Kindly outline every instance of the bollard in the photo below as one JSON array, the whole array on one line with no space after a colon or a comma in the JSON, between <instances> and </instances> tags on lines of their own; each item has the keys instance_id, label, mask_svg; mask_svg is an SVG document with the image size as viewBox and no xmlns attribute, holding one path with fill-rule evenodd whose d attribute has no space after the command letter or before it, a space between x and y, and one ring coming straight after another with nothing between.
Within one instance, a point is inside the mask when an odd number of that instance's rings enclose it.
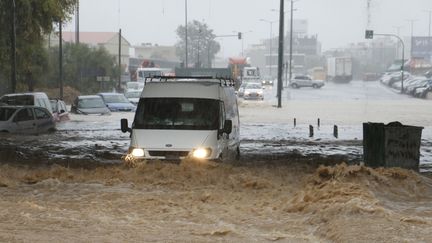
<instances>
[{"instance_id":1,"label":"bollard","mask_svg":"<svg viewBox=\"0 0 432 243\"><path fill-rule=\"evenodd\" d=\"M296 118L294 118L294 127L296 127Z\"/></svg>"},{"instance_id":2,"label":"bollard","mask_svg":"<svg viewBox=\"0 0 432 243\"><path fill-rule=\"evenodd\" d=\"M309 137L313 137L314 135L314 129L312 125L309 125Z\"/></svg>"},{"instance_id":3,"label":"bollard","mask_svg":"<svg viewBox=\"0 0 432 243\"><path fill-rule=\"evenodd\" d=\"M336 125L334 125L333 134L335 138L338 138L338 126Z\"/></svg>"},{"instance_id":4,"label":"bollard","mask_svg":"<svg viewBox=\"0 0 432 243\"><path fill-rule=\"evenodd\" d=\"M320 125L320 118L318 118L317 121L317 126L319 129Z\"/></svg>"}]
</instances>

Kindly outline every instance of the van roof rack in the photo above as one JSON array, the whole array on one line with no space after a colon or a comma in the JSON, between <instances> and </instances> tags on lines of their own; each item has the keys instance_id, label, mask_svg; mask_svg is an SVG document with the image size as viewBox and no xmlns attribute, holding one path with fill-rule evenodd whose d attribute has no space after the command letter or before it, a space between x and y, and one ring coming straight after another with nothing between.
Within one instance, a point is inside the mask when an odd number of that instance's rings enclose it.
<instances>
[{"instance_id":1,"label":"van roof rack","mask_svg":"<svg viewBox=\"0 0 432 243\"><path fill-rule=\"evenodd\" d=\"M235 86L236 81L234 79L225 77L204 76L152 76L145 78L145 79L144 83L151 82L160 82L165 81L163 82L174 81L179 81L179 79L185 79L204 80L208 80L210 79L219 82L221 86Z\"/></svg>"}]
</instances>

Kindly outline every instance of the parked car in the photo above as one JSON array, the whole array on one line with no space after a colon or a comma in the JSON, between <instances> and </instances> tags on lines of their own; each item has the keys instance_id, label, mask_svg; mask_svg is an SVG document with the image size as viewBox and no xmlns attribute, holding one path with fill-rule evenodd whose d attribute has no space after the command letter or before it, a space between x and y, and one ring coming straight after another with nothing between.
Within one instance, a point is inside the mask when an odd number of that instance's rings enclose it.
<instances>
[{"instance_id":1,"label":"parked car","mask_svg":"<svg viewBox=\"0 0 432 243\"><path fill-rule=\"evenodd\" d=\"M263 100L264 98L263 91L263 87L261 83L247 83L244 89L244 93L243 97L245 100L250 99L258 99Z\"/></svg>"},{"instance_id":2,"label":"parked car","mask_svg":"<svg viewBox=\"0 0 432 243\"><path fill-rule=\"evenodd\" d=\"M97 114L108 115L111 113L101 97L97 95L87 95L83 96L78 96L74 101L71 107L71 112L78 114L82 114L86 115L91 114Z\"/></svg>"},{"instance_id":3,"label":"parked car","mask_svg":"<svg viewBox=\"0 0 432 243\"><path fill-rule=\"evenodd\" d=\"M126 111L131 112L135 112L136 108L136 106L131 103L124 95L125 94L115 93L99 93L98 95L101 97L108 108L111 112Z\"/></svg>"},{"instance_id":4,"label":"parked car","mask_svg":"<svg viewBox=\"0 0 432 243\"><path fill-rule=\"evenodd\" d=\"M427 92L429 92L432 85L432 80L426 80L422 82L418 84L418 86L414 88L411 94L416 97L422 98L425 97Z\"/></svg>"},{"instance_id":5,"label":"parked car","mask_svg":"<svg viewBox=\"0 0 432 243\"><path fill-rule=\"evenodd\" d=\"M130 89L125 92L125 96L132 104L137 105L139 101L141 93L142 93L142 89Z\"/></svg>"},{"instance_id":6,"label":"parked car","mask_svg":"<svg viewBox=\"0 0 432 243\"><path fill-rule=\"evenodd\" d=\"M44 133L55 130L55 123L52 114L46 108L35 106L0 106L0 132L9 133L36 134Z\"/></svg>"},{"instance_id":7,"label":"parked car","mask_svg":"<svg viewBox=\"0 0 432 243\"><path fill-rule=\"evenodd\" d=\"M291 80L290 85L293 88L307 87L320 88L324 86L324 81L320 80L312 80L309 76L305 75L297 75L294 77L295 78Z\"/></svg>"},{"instance_id":8,"label":"parked car","mask_svg":"<svg viewBox=\"0 0 432 243\"><path fill-rule=\"evenodd\" d=\"M0 98L0 104L15 106L37 106L45 108L51 113L53 112L52 109L50 101L48 97L45 93L41 92L30 92L26 93L20 93L6 94L1 97Z\"/></svg>"},{"instance_id":9,"label":"parked car","mask_svg":"<svg viewBox=\"0 0 432 243\"><path fill-rule=\"evenodd\" d=\"M51 99L50 102L51 102L51 106L53 110L53 117L56 122L61 122L68 121L70 120L69 113L66 106L65 102L59 99Z\"/></svg>"},{"instance_id":10,"label":"parked car","mask_svg":"<svg viewBox=\"0 0 432 243\"><path fill-rule=\"evenodd\" d=\"M423 87L428 83L428 80L426 79L416 79L418 80L414 81L408 85L406 86L404 86L404 91L405 93L413 95L415 92L416 88Z\"/></svg>"}]
</instances>

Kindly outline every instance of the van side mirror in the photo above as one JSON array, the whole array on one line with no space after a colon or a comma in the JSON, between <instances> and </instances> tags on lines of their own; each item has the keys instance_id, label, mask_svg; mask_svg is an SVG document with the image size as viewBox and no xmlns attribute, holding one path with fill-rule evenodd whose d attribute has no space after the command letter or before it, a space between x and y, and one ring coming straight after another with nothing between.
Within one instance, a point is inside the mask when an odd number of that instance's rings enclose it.
<instances>
[{"instance_id":1,"label":"van side mirror","mask_svg":"<svg viewBox=\"0 0 432 243\"><path fill-rule=\"evenodd\" d=\"M128 120L126 119L121 119L121 131L124 133L133 131L132 130L132 129L128 127Z\"/></svg>"},{"instance_id":2,"label":"van side mirror","mask_svg":"<svg viewBox=\"0 0 432 243\"><path fill-rule=\"evenodd\" d=\"M232 131L232 120L225 120L224 125L223 132L228 133L226 134L230 134Z\"/></svg>"}]
</instances>

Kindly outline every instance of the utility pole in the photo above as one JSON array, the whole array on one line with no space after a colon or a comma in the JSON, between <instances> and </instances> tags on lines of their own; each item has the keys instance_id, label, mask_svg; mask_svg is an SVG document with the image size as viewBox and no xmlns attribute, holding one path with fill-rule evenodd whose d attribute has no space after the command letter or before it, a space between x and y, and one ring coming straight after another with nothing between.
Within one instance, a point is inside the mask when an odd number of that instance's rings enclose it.
<instances>
[{"instance_id":1,"label":"utility pole","mask_svg":"<svg viewBox=\"0 0 432 243\"><path fill-rule=\"evenodd\" d=\"M400 28L401 30L402 26L394 26L395 30L396 28L397 34L395 35L400 36ZM399 55L400 49L400 43L398 40L397 47L397 57L401 56Z\"/></svg>"},{"instance_id":2,"label":"utility pole","mask_svg":"<svg viewBox=\"0 0 432 243\"><path fill-rule=\"evenodd\" d=\"M76 10L75 23L75 42L77 46L80 42L79 35L80 37L79 22L79 0L77 0Z\"/></svg>"},{"instance_id":3,"label":"utility pole","mask_svg":"<svg viewBox=\"0 0 432 243\"><path fill-rule=\"evenodd\" d=\"M266 22L270 24L270 30L269 47L269 76L272 76L272 24L277 21L271 21L264 19L260 19L260 21Z\"/></svg>"},{"instance_id":4,"label":"utility pole","mask_svg":"<svg viewBox=\"0 0 432 243\"><path fill-rule=\"evenodd\" d=\"M185 0L185 68L189 67L188 66L188 25L187 21L188 23L187 16L187 0Z\"/></svg>"},{"instance_id":5,"label":"utility pole","mask_svg":"<svg viewBox=\"0 0 432 243\"><path fill-rule=\"evenodd\" d=\"M418 19L410 19L406 20L409 21L411 25L411 39L410 43L411 41L410 54L410 58L412 58L413 52L413 45L414 47L413 38L414 34L413 32L414 26L414 22L418 21L416 20Z\"/></svg>"},{"instance_id":6,"label":"utility pole","mask_svg":"<svg viewBox=\"0 0 432 243\"><path fill-rule=\"evenodd\" d=\"M283 57L284 51L283 53L284 41L284 0L280 0L280 7L279 12L280 10L279 19L279 38L278 59L278 83L277 88L278 88L277 92L278 96L278 108L282 107L281 101L282 91L282 81L283 69L282 71L283 65Z\"/></svg>"},{"instance_id":7,"label":"utility pole","mask_svg":"<svg viewBox=\"0 0 432 243\"><path fill-rule=\"evenodd\" d=\"M59 23L59 77L60 95L60 99L63 99L63 58L62 35L62 20L60 20Z\"/></svg>"},{"instance_id":8,"label":"utility pole","mask_svg":"<svg viewBox=\"0 0 432 243\"><path fill-rule=\"evenodd\" d=\"M293 10L294 12L293 5L293 0L291 0L291 5L290 18L290 48L289 65L289 82L291 82L292 76L292 60L293 38Z\"/></svg>"},{"instance_id":9,"label":"utility pole","mask_svg":"<svg viewBox=\"0 0 432 243\"><path fill-rule=\"evenodd\" d=\"M428 37L428 45L429 57L429 61L431 61L432 57L432 49L431 32L431 26L432 14L432 10L425 10L429 15L429 20Z\"/></svg>"},{"instance_id":10,"label":"utility pole","mask_svg":"<svg viewBox=\"0 0 432 243\"><path fill-rule=\"evenodd\" d=\"M16 7L15 0L12 0L12 21L11 43L12 41L11 56L12 59L11 64L11 92L14 93L16 92L16 44Z\"/></svg>"},{"instance_id":11,"label":"utility pole","mask_svg":"<svg viewBox=\"0 0 432 243\"><path fill-rule=\"evenodd\" d=\"M118 76L119 74L118 79L118 92L120 92L121 88L121 78L122 74L121 61L121 37L122 39L121 27L119 30L119 42L118 51L119 55L118 58L119 68L118 72L119 70Z\"/></svg>"}]
</instances>

